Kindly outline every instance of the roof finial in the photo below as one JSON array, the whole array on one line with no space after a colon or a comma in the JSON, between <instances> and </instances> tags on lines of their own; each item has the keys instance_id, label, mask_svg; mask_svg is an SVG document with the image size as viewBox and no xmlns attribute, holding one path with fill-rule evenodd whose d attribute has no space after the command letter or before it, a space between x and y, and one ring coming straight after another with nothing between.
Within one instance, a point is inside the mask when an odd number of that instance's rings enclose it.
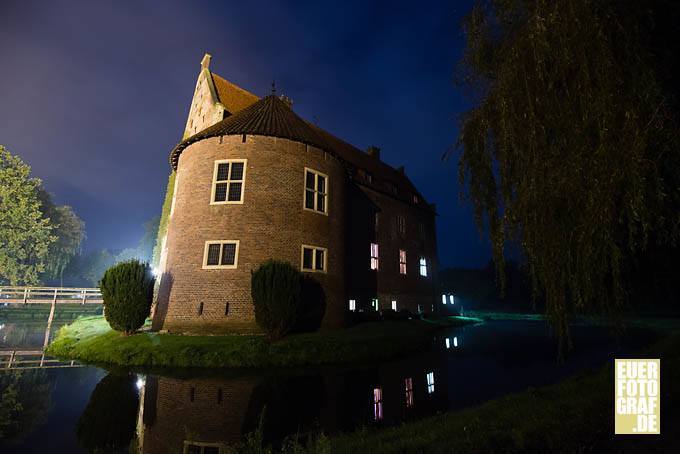
<instances>
[{"instance_id":1,"label":"roof finial","mask_svg":"<svg viewBox=\"0 0 680 454\"><path fill-rule=\"evenodd\" d=\"M272 86L272 90L271 94L274 95L276 94L276 90L275 81L274 79L272 82L271 88Z\"/></svg>"}]
</instances>

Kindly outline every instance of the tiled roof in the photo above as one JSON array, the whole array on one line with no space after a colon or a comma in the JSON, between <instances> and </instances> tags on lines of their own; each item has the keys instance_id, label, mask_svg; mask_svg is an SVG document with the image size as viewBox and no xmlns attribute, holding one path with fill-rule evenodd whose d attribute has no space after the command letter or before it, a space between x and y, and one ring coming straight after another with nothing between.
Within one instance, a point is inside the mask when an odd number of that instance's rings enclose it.
<instances>
[{"instance_id":1,"label":"tiled roof","mask_svg":"<svg viewBox=\"0 0 680 454\"><path fill-rule=\"evenodd\" d=\"M216 74L211 72L212 79L220 102L231 115L236 113L257 102L260 99L255 95L228 81Z\"/></svg>"},{"instance_id":2,"label":"tiled roof","mask_svg":"<svg viewBox=\"0 0 680 454\"><path fill-rule=\"evenodd\" d=\"M189 137L177 145L171 152L170 161L173 168L177 168L179 157L184 149L194 143L207 138L231 135L257 135L284 138L314 146L334 155L346 163L351 170L362 169L364 175L352 175L358 182L379 191L384 192L409 203L413 203L413 195L417 196L425 208L429 208L417 190L403 172L399 171L301 118L285 103L274 95L270 95L215 124ZM367 172L372 175L371 180L365 176Z\"/></svg>"}]
</instances>

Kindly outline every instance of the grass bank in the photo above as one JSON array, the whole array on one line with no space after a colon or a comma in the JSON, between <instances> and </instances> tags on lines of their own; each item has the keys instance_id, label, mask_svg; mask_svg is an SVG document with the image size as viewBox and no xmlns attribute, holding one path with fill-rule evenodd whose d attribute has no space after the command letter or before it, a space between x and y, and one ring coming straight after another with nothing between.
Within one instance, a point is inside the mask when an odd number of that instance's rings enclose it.
<instances>
[{"instance_id":1,"label":"grass bank","mask_svg":"<svg viewBox=\"0 0 680 454\"><path fill-rule=\"evenodd\" d=\"M661 358L661 436L615 436L613 422L614 394L613 364L583 373L550 386L534 388L487 402L477 407L443 414L385 429L365 429L332 438L321 435L313 438L305 449L296 444L294 452L321 453L427 453L540 453L547 452L570 453L599 452L680 452L680 433L677 429L680 419L680 332L675 332L633 357ZM271 453L272 449L262 446L257 437L250 436L245 443L235 448L236 452Z\"/></svg>"},{"instance_id":2,"label":"grass bank","mask_svg":"<svg viewBox=\"0 0 680 454\"><path fill-rule=\"evenodd\" d=\"M432 332L444 326L456 326L479 322L479 319L450 317L428 321L414 320L365 323L343 330L291 335L279 342L269 343L263 335L186 336L145 332L125 337L112 330L102 316L80 318L71 324L61 328L47 350L48 354L62 358L73 359L89 363L128 366L173 367L271 367L361 363L388 359L417 351L429 344Z\"/></svg>"}]
</instances>

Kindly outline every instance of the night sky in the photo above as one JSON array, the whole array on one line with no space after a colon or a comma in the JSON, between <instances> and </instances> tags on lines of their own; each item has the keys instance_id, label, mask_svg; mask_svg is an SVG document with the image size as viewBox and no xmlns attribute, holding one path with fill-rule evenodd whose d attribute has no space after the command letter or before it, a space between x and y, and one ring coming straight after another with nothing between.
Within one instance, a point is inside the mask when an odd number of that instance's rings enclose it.
<instances>
[{"instance_id":1,"label":"night sky","mask_svg":"<svg viewBox=\"0 0 680 454\"><path fill-rule=\"evenodd\" d=\"M260 96L269 94L273 78L279 92L293 98L295 112L361 149L373 144L381 148L383 160L394 166L405 165L407 174L428 200L437 203L439 254L442 265L480 267L489 260L489 243L476 232L469 203L460 201L456 159L442 163L441 156L457 139L459 117L470 101L453 82L453 73L464 44L459 22L471 5L466 1L404 4L357 1L328 2L316 1L283 3L248 1L231 2L215 1L56 1L2 0L0 7L0 143L29 163L59 204L71 204L86 223L88 239L84 249L134 247L143 233L142 223L160 212L169 169L168 154L182 136L201 59L205 51L212 54L211 70Z\"/></svg>"}]
</instances>

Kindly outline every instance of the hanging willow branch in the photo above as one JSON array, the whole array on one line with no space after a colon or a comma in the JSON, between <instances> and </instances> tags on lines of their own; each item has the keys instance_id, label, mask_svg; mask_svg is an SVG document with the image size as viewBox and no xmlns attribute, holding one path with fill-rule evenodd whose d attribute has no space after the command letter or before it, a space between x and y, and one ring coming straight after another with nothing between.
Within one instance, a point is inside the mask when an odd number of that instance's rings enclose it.
<instances>
[{"instance_id":1,"label":"hanging willow branch","mask_svg":"<svg viewBox=\"0 0 680 454\"><path fill-rule=\"evenodd\" d=\"M624 11L621 2L586 0L498 0L478 3L465 22L467 44L462 64L464 83L475 90L478 102L463 118L460 140L459 176L475 209L475 217L480 229L488 226L497 268L502 279L505 246L512 241L520 245L527 263L535 294L545 297L547 315L564 346L569 343L567 322L574 313L618 314L625 304L628 287L622 276L628 260L652 242L672 245L679 237L678 174L663 169L679 169L678 129L646 48L645 34L649 26L644 9Z\"/></svg>"}]
</instances>

